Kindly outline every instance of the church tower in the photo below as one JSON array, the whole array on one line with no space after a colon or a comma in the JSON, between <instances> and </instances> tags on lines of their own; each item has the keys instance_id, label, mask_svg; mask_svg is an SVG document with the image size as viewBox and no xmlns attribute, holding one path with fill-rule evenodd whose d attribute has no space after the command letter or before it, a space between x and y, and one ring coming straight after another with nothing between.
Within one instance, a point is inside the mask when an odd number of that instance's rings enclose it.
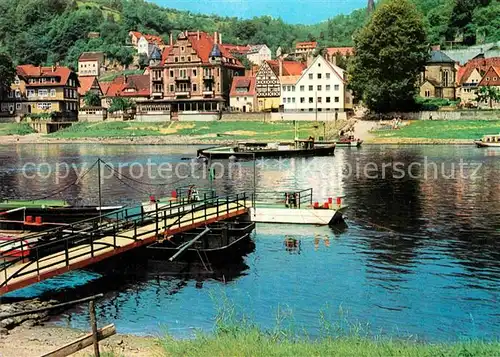
<instances>
[{"instance_id":1,"label":"church tower","mask_svg":"<svg viewBox=\"0 0 500 357\"><path fill-rule=\"evenodd\" d=\"M368 14L374 13L373 12L375 8L375 5L374 0L368 0L367 10Z\"/></svg>"}]
</instances>

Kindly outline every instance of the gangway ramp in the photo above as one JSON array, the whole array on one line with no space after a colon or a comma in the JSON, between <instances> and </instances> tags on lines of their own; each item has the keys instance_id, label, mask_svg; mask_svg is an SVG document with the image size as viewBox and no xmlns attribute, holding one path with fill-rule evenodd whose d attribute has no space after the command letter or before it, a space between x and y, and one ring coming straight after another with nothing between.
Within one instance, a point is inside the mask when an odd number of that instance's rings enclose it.
<instances>
[{"instance_id":1,"label":"gangway ramp","mask_svg":"<svg viewBox=\"0 0 500 357\"><path fill-rule=\"evenodd\" d=\"M172 206L159 209L152 212L129 215L122 212L109 214L108 217L103 216L58 229L61 238L27 247L25 243L21 249L29 250L29 258L22 258L4 265L0 272L0 295L16 290L75 269L80 269L136 248L148 245L156 241L159 237L183 232L219 221L246 214L251 206L251 202L245 193L224 197L218 197L181 207L174 214ZM38 239L45 235L54 234L54 230L32 235ZM109 221L109 217L115 215L118 219ZM48 250L56 250L50 254L43 254ZM25 241L31 238L23 237Z\"/></svg>"}]
</instances>

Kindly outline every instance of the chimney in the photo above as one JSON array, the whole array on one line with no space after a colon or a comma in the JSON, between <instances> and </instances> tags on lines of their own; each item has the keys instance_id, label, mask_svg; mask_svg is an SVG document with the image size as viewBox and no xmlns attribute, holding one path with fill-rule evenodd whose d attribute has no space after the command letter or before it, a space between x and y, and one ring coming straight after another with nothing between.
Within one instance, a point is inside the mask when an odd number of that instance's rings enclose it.
<instances>
[{"instance_id":1,"label":"chimney","mask_svg":"<svg viewBox=\"0 0 500 357\"><path fill-rule=\"evenodd\" d=\"M198 28L197 33L197 39L200 40L200 32Z\"/></svg>"},{"instance_id":2,"label":"chimney","mask_svg":"<svg viewBox=\"0 0 500 357\"><path fill-rule=\"evenodd\" d=\"M278 60L279 68L279 77L281 78L283 75L283 63L282 59L280 59Z\"/></svg>"},{"instance_id":3,"label":"chimney","mask_svg":"<svg viewBox=\"0 0 500 357\"><path fill-rule=\"evenodd\" d=\"M173 35L174 34L170 33L169 40L169 46L173 46Z\"/></svg>"},{"instance_id":4,"label":"chimney","mask_svg":"<svg viewBox=\"0 0 500 357\"><path fill-rule=\"evenodd\" d=\"M219 37L218 42L220 44L222 44L222 37L221 33L219 33Z\"/></svg>"},{"instance_id":5,"label":"chimney","mask_svg":"<svg viewBox=\"0 0 500 357\"><path fill-rule=\"evenodd\" d=\"M214 33L214 44L217 44L218 42L218 34L216 30Z\"/></svg>"}]
</instances>

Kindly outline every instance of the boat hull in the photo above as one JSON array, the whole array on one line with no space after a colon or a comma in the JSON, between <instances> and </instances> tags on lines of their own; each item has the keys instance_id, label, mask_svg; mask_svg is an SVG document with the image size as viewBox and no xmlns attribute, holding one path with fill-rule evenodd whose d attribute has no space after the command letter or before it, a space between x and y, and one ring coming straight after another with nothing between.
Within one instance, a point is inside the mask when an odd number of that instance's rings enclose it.
<instances>
[{"instance_id":1,"label":"boat hull","mask_svg":"<svg viewBox=\"0 0 500 357\"><path fill-rule=\"evenodd\" d=\"M340 210L330 209L297 209L275 208L260 207L254 208L253 206L250 210L250 218L253 222L268 223L297 224L329 225L337 224L343 221L343 216L342 212L345 207Z\"/></svg>"},{"instance_id":2,"label":"boat hull","mask_svg":"<svg viewBox=\"0 0 500 357\"><path fill-rule=\"evenodd\" d=\"M24 221L25 216L38 217L42 217L42 222L63 223L72 223L99 216L100 214L104 215L122 208L122 206L110 207L101 207L103 208L88 206L90 207L50 207L46 208L32 207L28 207L24 210L21 210L6 214L1 217L10 220Z\"/></svg>"},{"instance_id":3,"label":"boat hull","mask_svg":"<svg viewBox=\"0 0 500 357\"><path fill-rule=\"evenodd\" d=\"M480 140L477 140L473 142L475 143L477 147L496 147L500 148L500 142L484 142Z\"/></svg>"},{"instance_id":4,"label":"boat hull","mask_svg":"<svg viewBox=\"0 0 500 357\"><path fill-rule=\"evenodd\" d=\"M278 158L301 157L330 156L334 155L335 148L334 144L329 146L319 147L311 149L300 149L278 150L260 150L239 152L237 151L229 151L233 148L228 147L228 151L221 151L221 147L214 150L216 148L202 149L197 152L198 156L202 155L214 159L227 159L231 157L234 157L238 159L252 159L254 154L256 158L260 158L264 157L268 158L273 157Z\"/></svg>"}]
</instances>

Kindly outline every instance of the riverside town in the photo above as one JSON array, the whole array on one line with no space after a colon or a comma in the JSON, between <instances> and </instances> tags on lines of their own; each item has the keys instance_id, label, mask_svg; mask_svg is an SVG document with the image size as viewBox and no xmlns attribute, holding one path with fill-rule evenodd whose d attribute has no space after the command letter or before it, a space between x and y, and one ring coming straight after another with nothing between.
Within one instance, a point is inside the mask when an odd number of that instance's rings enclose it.
<instances>
[{"instance_id":1,"label":"riverside town","mask_svg":"<svg viewBox=\"0 0 500 357\"><path fill-rule=\"evenodd\" d=\"M500 357L500 4L498 0L286 0L220 0L213 2L163 0L0 0L0 313L0 356L193 357L391 356L398 357L445 356Z\"/></svg>"}]
</instances>

